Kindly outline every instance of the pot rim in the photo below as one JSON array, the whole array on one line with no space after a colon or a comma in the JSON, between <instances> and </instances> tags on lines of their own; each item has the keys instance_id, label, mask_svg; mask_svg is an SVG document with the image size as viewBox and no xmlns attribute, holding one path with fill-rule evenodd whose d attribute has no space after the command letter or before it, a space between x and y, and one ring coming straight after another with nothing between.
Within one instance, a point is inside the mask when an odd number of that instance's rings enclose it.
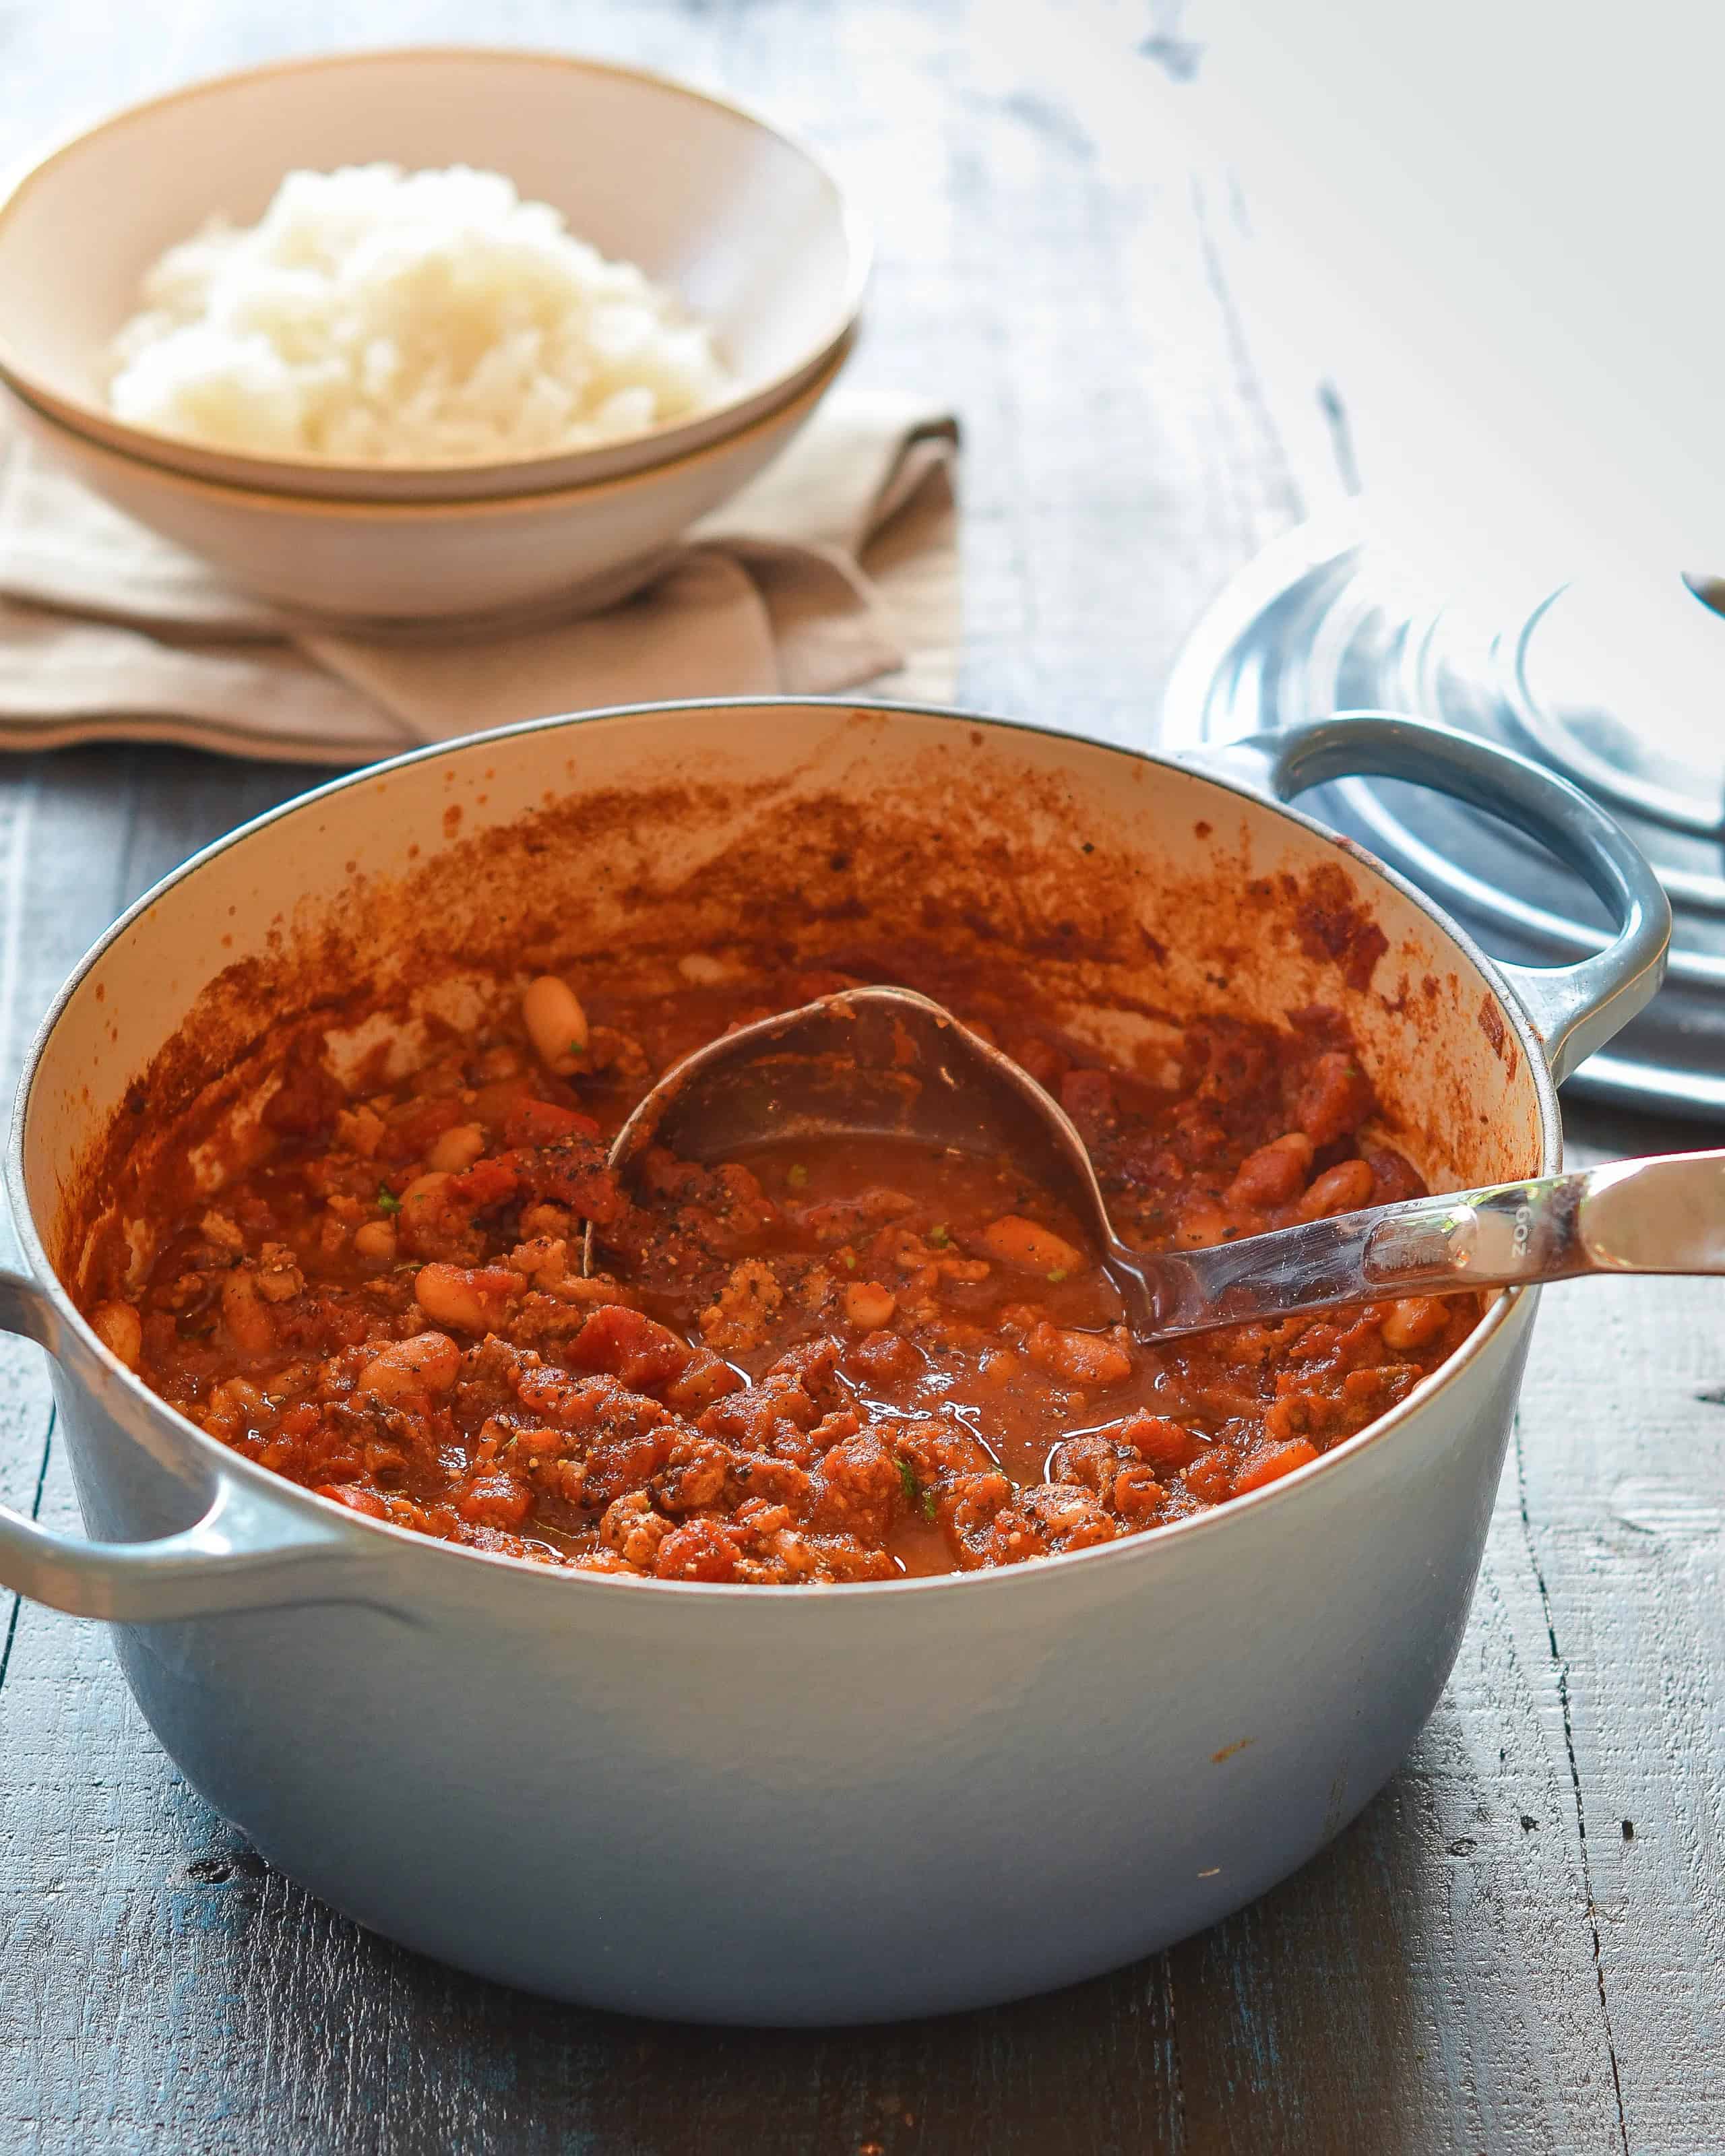
<instances>
[{"instance_id":1,"label":"pot rim","mask_svg":"<svg viewBox=\"0 0 1725 2156\"><path fill-rule=\"evenodd\" d=\"M562 1589L614 1591L619 1586L748 1605L762 1600L762 1589L750 1584L649 1579L571 1569L448 1542L359 1514L244 1457L179 1413L111 1353L70 1296L42 1244L25 1188L24 1152L32 1092L45 1048L66 1006L107 950L166 892L229 849L340 793L409 767L501 741L608 721L758 710L816 711L937 720L1034 736L1168 768L1215 787L1311 833L1414 903L1472 963L1496 993L1531 1070L1539 1114L1541 1176L1561 1167L1562 1122L1546 1050L1526 1009L1497 966L1445 911L1400 874L1344 840L1315 817L1257 791L1249 779L1170 756L1028 721L978 714L956 707L877 700L778 696L676 700L550 716L429 745L337 777L271 808L207 844L138 897L90 947L59 991L33 1035L15 1092L3 1173L13 1222L32 1279L76 1337L180 1442L187 1439L218 1485L225 1476L295 1508L303 1505L326 1529L335 1518L357 1538L381 1534L415 1555L506 1567L516 1578L536 1575ZM878 1581L823 1584L820 1599L994 1591L1042 1577L1061 1578L1075 1564L1117 1562L1223 1527L1231 1517L1291 1497L1399 1432L1498 1339L1524 1300L1537 1307L1538 1288L1502 1289L1466 1341L1388 1412L1316 1459L1258 1489L1154 1529L1015 1565Z\"/></svg>"}]
</instances>

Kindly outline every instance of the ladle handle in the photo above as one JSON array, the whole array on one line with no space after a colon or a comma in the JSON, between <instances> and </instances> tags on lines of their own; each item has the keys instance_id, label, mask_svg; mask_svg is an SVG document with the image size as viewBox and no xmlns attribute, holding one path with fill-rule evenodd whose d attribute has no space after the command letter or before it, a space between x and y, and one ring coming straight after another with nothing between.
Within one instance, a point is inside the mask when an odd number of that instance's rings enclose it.
<instances>
[{"instance_id":1,"label":"ladle handle","mask_svg":"<svg viewBox=\"0 0 1725 2156\"><path fill-rule=\"evenodd\" d=\"M1467 1289L1536 1284L1600 1273L1725 1274L1725 1150L1660 1157L1358 1211L1193 1251L1166 1254L1142 1262L1158 1337L1201 1332L1224 1324L1265 1321L1349 1303Z\"/></svg>"}]
</instances>

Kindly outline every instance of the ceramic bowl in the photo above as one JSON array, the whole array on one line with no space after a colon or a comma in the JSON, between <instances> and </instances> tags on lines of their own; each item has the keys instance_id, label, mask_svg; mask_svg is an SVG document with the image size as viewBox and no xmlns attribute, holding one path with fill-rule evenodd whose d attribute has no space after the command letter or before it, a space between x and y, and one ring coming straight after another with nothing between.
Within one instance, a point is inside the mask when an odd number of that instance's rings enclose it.
<instances>
[{"instance_id":1,"label":"ceramic bowl","mask_svg":"<svg viewBox=\"0 0 1725 2156\"><path fill-rule=\"evenodd\" d=\"M434 502L360 502L271 493L193 478L110 449L16 394L3 399L17 424L51 457L117 508L216 567L235 584L299 613L331 623L472 623L558 600L572 613L611 603L650 578L690 525L728 501L783 449L819 403L849 353L845 345L796 397L741 429L672 461L583 485L492 499Z\"/></svg>"},{"instance_id":2,"label":"ceramic bowl","mask_svg":"<svg viewBox=\"0 0 1725 2156\"><path fill-rule=\"evenodd\" d=\"M858 319L870 249L834 177L809 152L741 109L651 74L557 54L470 49L419 49L296 59L199 83L111 116L47 156L14 184L0 208L0 378L60 422L115 449L196 477L269 490L381 501L500 496L589 483L669 461L750 425L820 375ZM415 170L463 163L507 174L525 198L547 201L608 257L635 262L712 325L738 380L735 394L715 409L619 443L557 455L401 468L239 454L121 422L106 408L103 373L110 341L136 308L145 270L216 212L242 224L257 220L286 172L382 160Z\"/></svg>"}]
</instances>

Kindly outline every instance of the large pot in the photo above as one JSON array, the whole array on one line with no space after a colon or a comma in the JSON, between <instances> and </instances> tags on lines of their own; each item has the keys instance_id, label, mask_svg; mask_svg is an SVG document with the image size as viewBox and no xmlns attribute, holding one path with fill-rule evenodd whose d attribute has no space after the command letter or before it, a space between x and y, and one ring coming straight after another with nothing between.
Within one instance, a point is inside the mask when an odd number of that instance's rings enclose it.
<instances>
[{"instance_id":1,"label":"large pot","mask_svg":"<svg viewBox=\"0 0 1725 2156\"><path fill-rule=\"evenodd\" d=\"M413 1536L309 1494L231 1453L155 1398L100 1346L63 1285L137 1147L185 1142L183 1116L242 1100L248 1056L272 1020L359 988L398 998L454 993L443 977L558 963L602 982L619 942L664 958L716 945L816 952L860 921L880 941L970 941L981 964L1019 952L1083 1030L1117 1048L1204 1004L1274 1015L1316 1001L1343 1004L1412 1153L1456 1186L1554 1170L1561 1145L1553 1080L1635 1011L1657 985L1669 917L1656 882L1617 829L1564 784L1494 749L1378 716L1324 721L1204 771L1052 733L932 711L785 702L673 706L543 723L410 757L320 790L213 845L143 899L86 958L49 1014L23 1074L7 1173L31 1276L0 1278L0 1322L46 1347L90 1543L0 1513L0 1582L68 1611L108 1620L142 1710L187 1778L270 1859L362 1923L469 1969L575 2001L660 2015L766 2024L861 2021L969 2007L1091 1975L1210 1923L1304 1862L1384 1784L1435 1703L1461 1641L1536 1306L1532 1293L1501 1296L1463 1348L1389 1415L1308 1467L1233 1504L1137 1538L991 1573L793 1592L565 1573ZM1408 886L1271 798L1361 770L1421 779L1500 811L1583 868L1614 907L1620 931L1600 955L1559 973L1494 966Z\"/></svg>"}]
</instances>

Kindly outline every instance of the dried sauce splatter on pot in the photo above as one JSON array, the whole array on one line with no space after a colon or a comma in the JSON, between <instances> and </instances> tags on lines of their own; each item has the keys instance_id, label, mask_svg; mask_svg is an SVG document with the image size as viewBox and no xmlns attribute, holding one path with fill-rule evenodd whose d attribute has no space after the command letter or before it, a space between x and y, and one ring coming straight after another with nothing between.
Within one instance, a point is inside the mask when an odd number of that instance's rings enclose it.
<instances>
[{"instance_id":1,"label":"dried sauce splatter on pot","mask_svg":"<svg viewBox=\"0 0 1725 2156\"><path fill-rule=\"evenodd\" d=\"M1387 937L1372 915L1363 908L1350 878L1334 863L1323 863L1311 871L1298 900L1296 918L1301 945L1310 957L1327 958L1337 966L1349 987L1361 992L1369 986L1378 961L1389 948Z\"/></svg>"},{"instance_id":2,"label":"dried sauce splatter on pot","mask_svg":"<svg viewBox=\"0 0 1725 2156\"><path fill-rule=\"evenodd\" d=\"M639 1203L626 1199L604 1165L607 1141L660 1070L728 1025L846 985L849 975L793 973L583 1006L554 978L471 1035L454 1034L404 1082L383 1082L382 1050L355 1084L338 1085L309 1040L286 1054L259 1125L207 1199L164 1180L147 1207L156 1236L142 1281L128 1285L114 1261L86 1301L104 1340L172 1405L248 1458L359 1512L447 1540L552 1564L668 1579L798 1584L995 1567L1110 1542L1227 1502L1301 1466L1392 1407L1463 1339L1479 1315L1476 1297L1379 1304L1147 1348L1133 1344L1075 1225L1006 1163L957 1159L907 1145L761 1148L711 1168L655 1155ZM1104 1064L1035 1018L1029 993L963 1014L1060 1097L1091 1147L1116 1224L1143 1247L1201 1245L1421 1191L1414 1168L1373 1137L1373 1085L1333 1024L1281 1029L1219 1015L1192 1021L1159 1084ZM629 1281L581 1276L580 1239L591 1222L600 1259Z\"/></svg>"}]
</instances>

